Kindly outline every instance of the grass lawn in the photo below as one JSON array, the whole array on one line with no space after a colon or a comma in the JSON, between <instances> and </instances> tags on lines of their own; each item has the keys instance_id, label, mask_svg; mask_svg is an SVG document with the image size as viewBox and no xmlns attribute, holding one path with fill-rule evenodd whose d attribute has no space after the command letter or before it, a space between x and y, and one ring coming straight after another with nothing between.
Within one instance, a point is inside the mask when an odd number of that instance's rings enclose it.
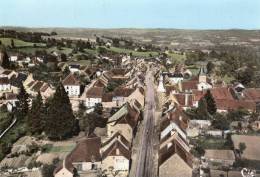
<instances>
[{"instance_id":1,"label":"grass lawn","mask_svg":"<svg viewBox=\"0 0 260 177\"><path fill-rule=\"evenodd\" d=\"M124 53L128 54L132 53L133 56L142 57L149 57L150 53L152 56L158 56L158 52L149 52L151 51L147 52L138 52L134 50L121 48L115 47L109 47L111 48L107 48L107 50L113 51L117 53Z\"/></svg>"},{"instance_id":2,"label":"grass lawn","mask_svg":"<svg viewBox=\"0 0 260 177\"><path fill-rule=\"evenodd\" d=\"M236 78L229 76L225 75L222 79L224 80L222 81L226 81L224 82L228 84Z\"/></svg>"},{"instance_id":3,"label":"grass lawn","mask_svg":"<svg viewBox=\"0 0 260 177\"><path fill-rule=\"evenodd\" d=\"M49 53L54 52L63 53L67 55L72 52L72 49L70 48L62 47L61 50L58 50L57 47L50 47L52 48L48 48L45 50Z\"/></svg>"},{"instance_id":4,"label":"grass lawn","mask_svg":"<svg viewBox=\"0 0 260 177\"><path fill-rule=\"evenodd\" d=\"M186 59L186 55L177 54L173 53L169 53L168 56L172 59L173 63L175 61L180 62L180 63L185 61Z\"/></svg>"},{"instance_id":5,"label":"grass lawn","mask_svg":"<svg viewBox=\"0 0 260 177\"><path fill-rule=\"evenodd\" d=\"M75 146L76 145L69 145L67 146L53 146L49 149L48 153L58 153L67 152L71 152Z\"/></svg>"},{"instance_id":6,"label":"grass lawn","mask_svg":"<svg viewBox=\"0 0 260 177\"><path fill-rule=\"evenodd\" d=\"M95 55L96 53L97 55L97 50L91 49L84 49L85 52L91 54Z\"/></svg>"},{"instance_id":7,"label":"grass lawn","mask_svg":"<svg viewBox=\"0 0 260 177\"><path fill-rule=\"evenodd\" d=\"M15 46L18 47L30 47L34 45L35 44L38 46L45 46L45 44L43 43L36 43L26 42L18 39L8 38L0 38L0 40L2 43L3 44L6 46L9 46L7 45L11 46L11 39L15 40L14 41Z\"/></svg>"},{"instance_id":8,"label":"grass lawn","mask_svg":"<svg viewBox=\"0 0 260 177\"><path fill-rule=\"evenodd\" d=\"M38 50L44 50L47 48L41 47L36 47L38 48L30 47L27 47L23 48L15 49L19 52L22 52L28 54L36 54L34 53Z\"/></svg>"},{"instance_id":9,"label":"grass lawn","mask_svg":"<svg viewBox=\"0 0 260 177\"><path fill-rule=\"evenodd\" d=\"M91 63L91 61L89 60L80 60L78 61L68 61L67 64L73 64L86 65L90 65Z\"/></svg>"},{"instance_id":10,"label":"grass lawn","mask_svg":"<svg viewBox=\"0 0 260 177\"><path fill-rule=\"evenodd\" d=\"M199 137L199 139L195 140L191 140L197 142L197 144L198 144L204 149L228 149L232 148L230 147L229 146L226 139L220 138L211 137L205 136L207 137Z\"/></svg>"},{"instance_id":11,"label":"grass lawn","mask_svg":"<svg viewBox=\"0 0 260 177\"><path fill-rule=\"evenodd\" d=\"M0 133L4 131L11 123L12 122L12 118L10 116L9 117L7 112L2 112L1 110L0 115Z\"/></svg>"}]
</instances>

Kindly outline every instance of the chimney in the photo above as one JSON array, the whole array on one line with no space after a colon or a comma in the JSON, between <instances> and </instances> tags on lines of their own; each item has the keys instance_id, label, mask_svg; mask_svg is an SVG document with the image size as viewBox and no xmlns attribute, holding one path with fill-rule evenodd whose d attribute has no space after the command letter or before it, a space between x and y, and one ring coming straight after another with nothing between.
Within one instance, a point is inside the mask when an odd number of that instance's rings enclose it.
<instances>
[{"instance_id":1,"label":"chimney","mask_svg":"<svg viewBox=\"0 0 260 177\"><path fill-rule=\"evenodd\" d=\"M185 106L188 106L189 96L189 94L185 93Z\"/></svg>"}]
</instances>

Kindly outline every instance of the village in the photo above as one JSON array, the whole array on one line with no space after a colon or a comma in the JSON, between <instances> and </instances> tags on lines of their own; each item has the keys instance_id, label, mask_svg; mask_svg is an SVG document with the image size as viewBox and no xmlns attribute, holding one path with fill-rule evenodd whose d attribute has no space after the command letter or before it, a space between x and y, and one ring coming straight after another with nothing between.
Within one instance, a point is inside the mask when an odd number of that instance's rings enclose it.
<instances>
[{"instance_id":1,"label":"village","mask_svg":"<svg viewBox=\"0 0 260 177\"><path fill-rule=\"evenodd\" d=\"M226 59L230 56L224 51L188 49L172 49L143 44L126 39L103 36L95 36L95 40L61 39L55 38L57 32L28 34L11 30L0 30L0 63L0 177L143 177L237 177L244 175L260 176L260 91L253 76L257 70L253 64L245 67L243 61L239 64Z\"/></svg>"}]
</instances>

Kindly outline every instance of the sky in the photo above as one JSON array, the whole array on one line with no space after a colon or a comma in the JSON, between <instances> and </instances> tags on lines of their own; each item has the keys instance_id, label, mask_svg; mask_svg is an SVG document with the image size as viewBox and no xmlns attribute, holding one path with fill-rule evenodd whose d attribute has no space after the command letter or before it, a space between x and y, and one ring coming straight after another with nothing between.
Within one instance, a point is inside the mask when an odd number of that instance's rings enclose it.
<instances>
[{"instance_id":1,"label":"sky","mask_svg":"<svg viewBox=\"0 0 260 177\"><path fill-rule=\"evenodd\" d=\"M233 28L248 29L260 29L260 0L0 0L1 4L0 11L0 26L14 26L37 27L71 27L94 28L167 28L190 29L229 29Z\"/></svg>"}]
</instances>

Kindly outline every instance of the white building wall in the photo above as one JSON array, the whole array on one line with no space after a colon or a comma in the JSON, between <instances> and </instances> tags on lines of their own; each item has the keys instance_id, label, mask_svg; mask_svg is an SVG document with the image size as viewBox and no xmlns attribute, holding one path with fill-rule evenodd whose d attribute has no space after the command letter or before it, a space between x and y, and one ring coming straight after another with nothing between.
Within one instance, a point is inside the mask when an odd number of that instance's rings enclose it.
<instances>
[{"instance_id":1,"label":"white building wall","mask_svg":"<svg viewBox=\"0 0 260 177\"><path fill-rule=\"evenodd\" d=\"M100 98L86 98L86 102L85 103L86 107L92 107L99 103L102 103L102 99Z\"/></svg>"},{"instance_id":2,"label":"white building wall","mask_svg":"<svg viewBox=\"0 0 260 177\"><path fill-rule=\"evenodd\" d=\"M183 79L183 77L170 77L169 79L171 83L176 84L182 81Z\"/></svg>"},{"instance_id":3,"label":"white building wall","mask_svg":"<svg viewBox=\"0 0 260 177\"><path fill-rule=\"evenodd\" d=\"M213 87L211 85L205 82L200 82L197 86L197 87L199 91L211 89Z\"/></svg>"},{"instance_id":4,"label":"white building wall","mask_svg":"<svg viewBox=\"0 0 260 177\"><path fill-rule=\"evenodd\" d=\"M3 84L1 85L0 86L0 91L4 91L11 90L11 85L9 84Z\"/></svg>"},{"instance_id":5,"label":"white building wall","mask_svg":"<svg viewBox=\"0 0 260 177\"><path fill-rule=\"evenodd\" d=\"M73 177L73 174L65 168L62 168L59 172L55 174L55 177Z\"/></svg>"},{"instance_id":6,"label":"white building wall","mask_svg":"<svg viewBox=\"0 0 260 177\"><path fill-rule=\"evenodd\" d=\"M129 160L123 156L109 156L104 159L103 158L102 166L102 170L109 170L109 167L113 167L114 169L114 171L128 171L129 169Z\"/></svg>"},{"instance_id":7,"label":"white building wall","mask_svg":"<svg viewBox=\"0 0 260 177\"><path fill-rule=\"evenodd\" d=\"M68 85L64 86L65 88L65 90L68 94L68 96L79 96L80 94L80 86L78 85Z\"/></svg>"}]
</instances>

